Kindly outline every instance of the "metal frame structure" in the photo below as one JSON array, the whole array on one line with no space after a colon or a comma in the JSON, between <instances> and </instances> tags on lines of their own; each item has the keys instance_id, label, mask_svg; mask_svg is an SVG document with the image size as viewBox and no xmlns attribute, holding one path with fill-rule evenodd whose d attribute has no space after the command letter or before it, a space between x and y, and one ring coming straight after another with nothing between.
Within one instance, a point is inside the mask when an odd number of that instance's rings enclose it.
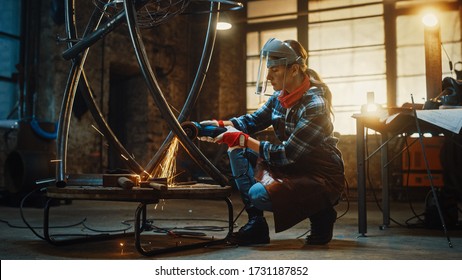
<instances>
[{"instance_id":1,"label":"metal frame structure","mask_svg":"<svg viewBox=\"0 0 462 280\"><path fill-rule=\"evenodd\" d=\"M68 49L62 54L65 59L73 59L65 90L58 123L57 150L58 163L56 173L56 183L58 187L64 187L66 182L67 144L73 103L80 79L83 79L86 88L84 98L91 113L98 126L109 142L113 146L125 157L128 167L135 173L144 178L157 166L174 134L194 161L200 166L219 184L223 186L228 185L228 179L211 163L185 134L180 124L189 116L197 100L208 70L214 46L216 35L216 28L221 4L233 4L237 7L243 7L240 3L232 1L216 0L209 0L210 5L208 26L201 59L197 69L195 78L187 98L178 118L172 112L158 83L154 72L151 67L137 22L136 15L138 7L150 1L134 1L124 0L124 10L118 13L104 24L100 26L103 15L96 6L90 19L82 38L78 38L75 17L75 0L66 0L65 7L66 30L68 41ZM172 131L147 166L143 168L123 146L107 123L98 107L91 90L84 68L85 62L91 45L98 41L125 20L128 26L131 40L142 73L145 79L150 92L163 117Z\"/></svg>"},{"instance_id":2,"label":"metal frame structure","mask_svg":"<svg viewBox=\"0 0 462 280\"><path fill-rule=\"evenodd\" d=\"M229 197L231 189L228 184L228 178L217 169L203 154L182 129L180 123L186 120L197 100L208 70L216 38L216 25L221 11L241 9L243 5L239 2L224 0L184 0L210 2L210 9L202 13L209 13L207 32L204 41L202 54L195 77L187 98L178 117L174 115L159 85L155 74L150 64L137 21L137 12L152 0L123 0L123 9L113 15L103 23L104 12L96 6L80 39L78 35L75 13L75 0L65 0L65 18L68 48L63 54L64 58L72 62L65 89L58 123L57 138L57 159L55 187L50 187L47 192L48 200L45 209L44 233L48 242L55 245L72 243L81 241L107 238L107 235L98 235L59 242L49 235L49 212L51 200L65 197L70 200L77 199L123 201L135 201L140 203L135 215L135 233L136 247L142 255L152 255L173 250L193 248L217 242L209 242L178 248L151 251L144 248L141 244L141 236L146 220L146 206L162 199L222 199L227 202L229 214L229 231L227 238L232 233L233 225L233 210ZM141 166L124 147L106 121L96 102L84 69L86 59L92 45L115 29L119 24L126 22L131 40L140 69L149 90L164 119L171 130L160 148L145 167ZM76 186L68 183L69 176L66 172L68 137L70 128L72 109L78 85L86 87L82 92L83 97L99 129L105 136L110 145L114 147L126 160L127 167L134 173L139 175L142 181L148 179L150 174L160 163L173 137L177 137L180 143L195 162L217 182L211 189L195 188L191 186L191 195L184 196L179 188L171 188L165 193L144 190L143 192L133 190L134 193L143 194L141 198L137 197L127 197L127 190L117 190L110 193L100 186L72 189ZM94 178L87 178L83 176L79 181L79 186L94 186ZM100 198L107 195L105 199Z\"/></svg>"},{"instance_id":3,"label":"metal frame structure","mask_svg":"<svg viewBox=\"0 0 462 280\"><path fill-rule=\"evenodd\" d=\"M84 242L99 241L117 238L134 236L134 246L139 253L145 256L154 256L159 254L176 252L184 250L202 248L217 245L226 244L233 231L234 226L233 213L233 206L230 197L232 189L230 186L224 187L216 185L209 185L201 184L193 188L187 187L170 188L164 191L153 189L140 188L131 190L122 190L91 186L83 187L69 187L63 188L51 187L47 189L47 193L48 199L45 205L44 212L44 239L49 243L57 246L75 244ZM143 242L149 234L142 234L150 229L147 220L147 206L151 204L156 204L162 199L188 199L218 201L220 200L226 202L228 214L227 225L228 230L225 236L219 239L211 238L189 244L160 247L155 244L150 245L148 242ZM122 233L78 234L67 234L63 236L58 234L54 234L50 232L50 210L52 199L91 200L96 201L137 202L138 206L135 212L133 231L127 231ZM97 182L97 179L86 178Z\"/></svg>"}]
</instances>

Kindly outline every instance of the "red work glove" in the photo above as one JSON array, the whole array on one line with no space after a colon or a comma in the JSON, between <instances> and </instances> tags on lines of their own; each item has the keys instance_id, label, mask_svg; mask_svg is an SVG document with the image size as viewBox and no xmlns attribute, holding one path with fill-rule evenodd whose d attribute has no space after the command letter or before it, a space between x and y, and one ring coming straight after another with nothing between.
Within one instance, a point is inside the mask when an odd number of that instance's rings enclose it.
<instances>
[{"instance_id":1,"label":"red work glove","mask_svg":"<svg viewBox=\"0 0 462 280\"><path fill-rule=\"evenodd\" d=\"M231 132L226 132L220 135L215 140L219 143L226 143L229 147L233 147L237 146L242 148L247 147L247 143L248 141L249 135L239 131L235 131Z\"/></svg>"}]
</instances>

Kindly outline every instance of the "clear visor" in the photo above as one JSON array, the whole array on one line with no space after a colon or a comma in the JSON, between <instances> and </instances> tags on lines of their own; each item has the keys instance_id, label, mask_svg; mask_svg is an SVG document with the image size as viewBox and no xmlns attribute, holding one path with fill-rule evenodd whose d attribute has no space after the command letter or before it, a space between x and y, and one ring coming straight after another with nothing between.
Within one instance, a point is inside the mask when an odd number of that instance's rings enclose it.
<instances>
[{"instance_id":1,"label":"clear visor","mask_svg":"<svg viewBox=\"0 0 462 280\"><path fill-rule=\"evenodd\" d=\"M271 57L267 54L266 55L262 54L260 57L260 62L259 64L256 85L256 95L265 95L269 96L273 94L274 91L284 90L285 78L286 71L288 64L287 58L283 58ZM282 86L280 85L275 85L276 87L274 90L270 89L268 91L268 72L270 68L277 66L284 66L284 73L282 82Z\"/></svg>"}]
</instances>

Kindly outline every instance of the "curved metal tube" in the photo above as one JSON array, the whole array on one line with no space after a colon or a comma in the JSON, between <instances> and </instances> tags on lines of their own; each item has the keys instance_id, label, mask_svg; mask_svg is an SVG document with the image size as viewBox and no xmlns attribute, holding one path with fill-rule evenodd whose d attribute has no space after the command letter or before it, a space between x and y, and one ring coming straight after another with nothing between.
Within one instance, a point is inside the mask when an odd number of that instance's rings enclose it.
<instances>
[{"instance_id":1,"label":"curved metal tube","mask_svg":"<svg viewBox=\"0 0 462 280\"><path fill-rule=\"evenodd\" d=\"M58 123L57 136L56 145L57 143L57 158L58 160L56 168L56 185L63 188L66 184L66 180L67 158L67 151L68 137L73 103L83 65L86 59L88 52L88 48L82 55L81 57L73 60L63 97ZM74 39L77 39L77 34L75 14L75 0L69 0L65 2L65 10L66 12L65 17L67 38L71 39L68 44L70 48L72 47ZM87 26L86 32L96 27L97 23L94 19L97 16L95 12L91 15L91 19Z\"/></svg>"},{"instance_id":2,"label":"curved metal tube","mask_svg":"<svg viewBox=\"0 0 462 280\"><path fill-rule=\"evenodd\" d=\"M84 50L90 47L98 41L103 38L121 24L125 18L125 11L120 11L117 15L107 22L105 24L102 28L97 29L83 40L79 41L71 47L70 47L62 53L62 57L67 60L72 59L76 57Z\"/></svg>"},{"instance_id":3,"label":"curved metal tube","mask_svg":"<svg viewBox=\"0 0 462 280\"><path fill-rule=\"evenodd\" d=\"M90 48L85 49L80 58L74 58L64 93L58 124L57 141L57 157L59 160L56 169L56 185L62 187L66 185L65 176L67 165L67 145L71 116L75 94L79 83L80 77L83 72L83 67ZM127 158L126 164L134 171L141 174L144 170L125 149L110 128L100 112L92 94L85 75L83 85L87 88L83 93L85 101L98 125L104 132L109 142L122 154ZM66 3L66 30L68 38L73 39L77 39L77 32L75 22L75 5L74 0L68 0ZM95 20L97 17L96 8L85 31L84 37L97 27L102 19ZM70 42L68 47L72 47L72 42Z\"/></svg>"},{"instance_id":4,"label":"curved metal tube","mask_svg":"<svg viewBox=\"0 0 462 280\"><path fill-rule=\"evenodd\" d=\"M189 116L198 99L200 93L206 77L209 67L215 43L217 31L214 27L216 23L213 20L213 13L210 13L209 16L207 30L200 62L198 66L194 80L184 105L178 117L178 122L181 123L185 121ZM145 169L150 175L154 169L160 162L174 136L174 134L171 130L167 137L157 152L145 168Z\"/></svg>"},{"instance_id":5,"label":"curved metal tube","mask_svg":"<svg viewBox=\"0 0 462 280\"><path fill-rule=\"evenodd\" d=\"M168 105L168 104L158 84L153 71L150 65L140 33L139 29L136 24L136 11L133 3L129 0L124 0L124 7L127 13L127 23L131 40L134 47L136 56L142 72L148 87L153 96L156 103L167 123L176 135L183 146L197 164L222 186L227 185L228 179L207 159L185 134L180 124ZM217 18L215 16L215 23Z\"/></svg>"},{"instance_id":6,"label":"curved metal tube","mask_svg":"<svg viewBox=\"0 0 462 280\"><path fill-rule=\"evenodd\" d=\"M125 163L132 171L138 174L144 173L144 169L130 154L124 147L120 142L117 137L109 126L104 117L98 106L88 82L87 78L84 71L82 71L83 80L85 85L86 89L82 94L86 104L99 128L101 129L105 137L126 159Z\"/></svg>"},{"instance_id":7,"label":"curved metal tube","mask_svg":"<svg viewBox=\"0 0 462 280\"><path fill-rule=\"evenodd\" d=\"M125 10L122 10L103 23L100 27L94 29L90 32L86 32L83 40L78 41L74 44L70 44L67 50L62 53L62 57L67 60L73 59L86 49L90 47L103 38L123 23L126 17ZM151 0L136 0L137 10L143 7ZM70 38L75 38L74 36ZM110 0L107 0L108 3Z\"/></svg>"},{"instance_id":8,"label":"curved metal tube","mask_svg":"<svg viewBox=\"0 0 462 280\"><path fill-rule=\"evenodd\" d=\"M77 62L74 60L68 77L62 103L58 122L57 137L56 143L57 145L57 158L58 160L56 168L56 185L59 187L65 187L65 181L66 163L67 155L67 144L72 107L72 105L75 95L75 91ZM75 5L75 0L69 0L65 2L65 10L66 32L69 39L76 38L75 19L74 15ZM69 46L73 45L72 44L70 39Z\"/></svg>"}]
</instances>

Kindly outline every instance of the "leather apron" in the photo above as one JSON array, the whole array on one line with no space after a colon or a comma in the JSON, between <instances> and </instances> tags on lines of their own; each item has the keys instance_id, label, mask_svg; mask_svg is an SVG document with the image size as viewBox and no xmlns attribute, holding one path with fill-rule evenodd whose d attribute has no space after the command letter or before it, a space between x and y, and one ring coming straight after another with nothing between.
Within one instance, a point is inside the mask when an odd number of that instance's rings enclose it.
<instances>
[{"instance_id":1,"label":"leather apron","mask_svg":"<svg viewBox=\"0 0 462 280\"><path fill-rule=\"evenodd\" d=\"M342 157L340 151L333 145L324 144L321 148L315 150L308 156L291 165L282 167L277 167L271 166L262 161L258 163L255 176L265 187L272 201L275 227L275 232L280 232L288 229L300 222L308 218L315 213L337 204L345 185L344 167ZM268 180L269 175L272 179Z\"/></svg>"}]
</instances>

